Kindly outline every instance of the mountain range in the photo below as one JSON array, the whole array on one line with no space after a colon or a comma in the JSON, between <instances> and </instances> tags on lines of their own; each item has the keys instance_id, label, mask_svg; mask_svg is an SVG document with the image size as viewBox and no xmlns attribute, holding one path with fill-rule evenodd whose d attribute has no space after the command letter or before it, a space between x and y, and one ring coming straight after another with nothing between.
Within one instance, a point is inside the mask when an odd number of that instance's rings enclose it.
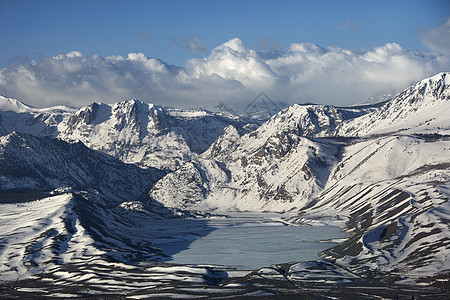
<instances>
[{"instance_id":1,"label":"mountain range","mask_svg":"<svg viewBox=\"0 0 450 300\"><path fill-rule=\"evenodd\" d=\"M86 249L92 247L120 263L134 263L143 257L163 257L160 250L146 245L144 231L133 241L129 241L130 224L164 218L222 215L230 211L289 213L295 215L288 220L292 224L313 224L322 218L333 216L343 220L342 227L350 236L336 246L321 253L323 259L362 278L376 277L401 282L418 282L427 278L447 278L450 271L450 150L450 73L443 72L419 82L389 100L375 104L349 107L337 107L326 105L291 105L262 122L254 123L250 117L200 110L181 110L130 100L112 104L95 103L79 109L67 107L33 108L15 99L0 97L0 191L1 203L17 203L30 200L55 198L62 203L61 218L67 220L65 227L66 249L47 254L47 260L30 260L28 252L15 260L18 276L12 271L1 270L8 279L27 278L34 267L42 266L70 251L70 238L74 238L74 232L86 232L94 242L83 240ZM5 239L0 248L2 263L11 259L8 248L15 247L11 239ZM37 237L31 234L20 242L35 245ZM284 274L293 280L295 273L293 269ZM34 253L45 252L44 242ZM33 263L24 269L25 258ZM116 223L104 224L108 217ZM89 203L89 209L76 203ZM211 275L208 281L220 280Z\"/></svg>"}]
</instances>

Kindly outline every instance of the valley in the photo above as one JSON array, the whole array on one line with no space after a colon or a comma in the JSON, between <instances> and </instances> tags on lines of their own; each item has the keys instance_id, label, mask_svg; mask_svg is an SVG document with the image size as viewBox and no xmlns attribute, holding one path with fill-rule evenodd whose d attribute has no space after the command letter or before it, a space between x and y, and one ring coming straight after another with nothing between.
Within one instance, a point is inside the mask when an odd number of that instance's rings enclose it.
<instances>
[{"instance_id":1,"label":"valley","mask_svg":"<svg viewBox=\"0 0 450 300\"><path fill-rule=\"evenodd\" d=\"M322 105L291 105L259 124L247 116L201 110L179 110L131 100L110 104L97 103L78 109L64 107L34 108L14 99L0 96L0 292L7 297L95 297L100 294L114 298L177 297L252 297L329 299L353 293L355 299L370 299L374 295L386 298L444 298L449 295L450 253L450 73L441 73L421 81L389 100L378 104L344 108Z\"/></svg>"}]
</instances>

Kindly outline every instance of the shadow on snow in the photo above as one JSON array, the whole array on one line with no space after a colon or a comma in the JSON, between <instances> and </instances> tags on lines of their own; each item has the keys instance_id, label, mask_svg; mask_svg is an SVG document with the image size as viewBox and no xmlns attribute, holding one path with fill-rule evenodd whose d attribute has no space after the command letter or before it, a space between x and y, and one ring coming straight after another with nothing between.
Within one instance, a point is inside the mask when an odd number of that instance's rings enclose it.
<instances>
[{"instance_id":1,"label":"shadow on snow","mask_svg":"<svg viewBox=\"0 0 450 300\"><path fill-rule=\"evenodd\" d=\"M176 217L173 211L161 206L153 207L154 213L128 211L116 205L112 206L108 203L76 195L74 209L78 216L80 223L93 239L97 248L106 252L107 258L112 261L135 265L145 262L157 262L170 261L175 254L189 248L192 242L212 232L215 228L208 225L207 219L189 218Z\"/></svg>"}]
</instances>

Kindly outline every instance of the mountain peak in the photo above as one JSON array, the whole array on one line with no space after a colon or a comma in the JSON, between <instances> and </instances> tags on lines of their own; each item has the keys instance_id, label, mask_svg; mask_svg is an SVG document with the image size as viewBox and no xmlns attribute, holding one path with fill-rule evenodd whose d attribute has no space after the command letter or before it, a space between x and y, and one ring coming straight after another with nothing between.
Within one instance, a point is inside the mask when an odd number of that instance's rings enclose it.
<instances>
[{"instance_id":1,"label":"mountain peak","mask_svg":"<svg viewBox=\"0 0 450 300\"><path fill-rule=\"evenodd\" d=\"M145 103L138 99L134 98L126 100L124 100L117 103L123 104L136 105L147 105L147 103Z\"/></svg>"},{"instance_id":2,"label":"mountain peak","mask_svg":"<svg viewBox=\"0 0 450 300\"><path fill-rule=\"evenodd\" d=\"M20 101L12 98L8 98L1 95L0 96L0 110L7 111L13 111L17 113L28 112L32 109L31 108Z\"/></svg>"},{"instance_id":3,"label":"mountain peak","mask_svg":"<svg viewBox=\"0 0 450 300\"><path fill-rule=\"evenodd\" d=\"M450 79L449 72L442 72L423 80L419 82L415 85L410 88L413 89L420 90L424 96L428 96L428 98L438 98L443 95L444 97L443 100L449 100L449 98L444 96L448 96L449 97L450 93L448 89L450 85Z\"/></svg>"},{"instance_id":4,"label":"mountain peak","mask_svg":"<svg viewBox=\"0 0 450 300\"><path fill-rule=\"evenodd\" d=\"M433 76L420 81L385 103L373 112L346 124L340 134L347 135L356 135L385 134L389 132L408 131L412 133L424 133L437 130L443 133L449 129L448 120L448 116L450 113L450 77L448 72L442 72Z\"/></svg>"},{"instance_id":5,"label":"mountain peak","mask_svg":"<svg viewBox=\"0 0 450 300\"><path fill-rule=\"evenodd\" d=\"M441 72L441 73L425 79L408 88L390 101L385 104L384 109L387 109L392 106L397 106L396 110L403 110L407 109L417 111L420 107L432 105L432 103L450 100L450 77L448 72Z\"/></svg>"}]
</instances>

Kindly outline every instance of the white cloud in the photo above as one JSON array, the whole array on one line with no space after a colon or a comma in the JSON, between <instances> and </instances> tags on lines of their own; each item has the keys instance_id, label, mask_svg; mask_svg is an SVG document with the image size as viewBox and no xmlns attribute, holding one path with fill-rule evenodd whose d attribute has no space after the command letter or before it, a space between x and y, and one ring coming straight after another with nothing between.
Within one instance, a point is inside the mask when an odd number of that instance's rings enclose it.
<instances>
[{"instance_id":1,"label":"white cloud","mask_svg":"<svg viewBox=\"0 0 450 300\"><path fill-rule=\"evenodd\" d=\"M419 32L422 43L432 50L445 55L450 55L450 16L442 26Z\"/></svg>"},{"instance_id":2,"label":"white cloud","mask_svg":"<svg viewBox=\"0 0 450 300\"><path fill-rule=\"evenodd\" d=\"M326 49L310 43L291 44L287 52L277 51L267 55L248 48L242 41L236 38L216 47L207 57L190 59L183 68L170 65L155 58L149 58L141 53L131 53L126 57L119 56L101 57L97 55L87 56L75 51L53 57L44 57L37 61L26 60L17 65L0 69L0 93L9 97L14 97L36 106L45 106L59 104L68 104L74 106L86 105L94 101L113 102L125 99L136 98L148 102L179 107L193 107L224 102L230 105L245 105L263 90L273 99L287 103L299 103L310 102L340 105L348 105L361 102L372 96L386 92L399 91L417 81L442 71L450 71L450 57L442 54L409 51L394 42L366 51L354 51L335 47Z\"/></svg>"}]
</instances>

